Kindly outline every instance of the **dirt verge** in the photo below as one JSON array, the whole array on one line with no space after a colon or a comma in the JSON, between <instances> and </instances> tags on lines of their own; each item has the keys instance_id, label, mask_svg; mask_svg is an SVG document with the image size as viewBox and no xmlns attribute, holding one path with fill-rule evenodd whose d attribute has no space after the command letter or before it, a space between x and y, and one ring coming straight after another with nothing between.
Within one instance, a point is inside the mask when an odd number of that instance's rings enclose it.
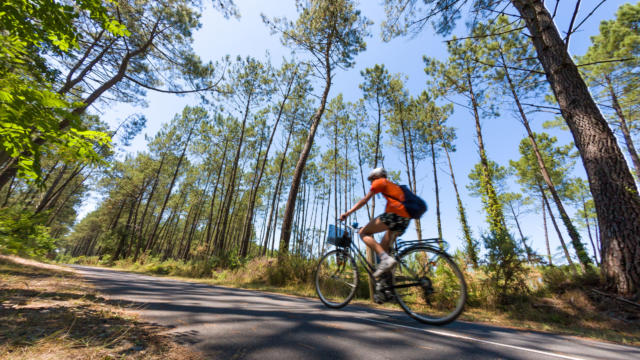
<instances>
[{"instance_id":1,"label":"dirt verge","mask_svg":"<svg viewBox=\"0 0 640 360\"><path fill-rule=\"evenodd\" d=\"M168 334L169 328L141 321L130 304L107 299L98 293L71 269L65 267L41 263L16 257L0 256L0 359L7 359L146 359L173 359L177 360L202 359L200 354L179 344Z\"/></svg>"}]
</instances>

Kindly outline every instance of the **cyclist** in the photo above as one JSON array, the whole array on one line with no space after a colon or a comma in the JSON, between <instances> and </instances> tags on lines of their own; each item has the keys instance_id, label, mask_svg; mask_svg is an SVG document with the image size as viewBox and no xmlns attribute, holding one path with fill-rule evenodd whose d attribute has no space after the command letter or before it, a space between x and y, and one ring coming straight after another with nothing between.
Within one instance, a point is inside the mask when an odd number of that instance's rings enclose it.
<instances>
[{"instance_id":1,"label":"cyclist","mask_svg":"<svg viewBox=\"0 0 640 360\"><path fill-rule=\"evenodd\" d=\"M371 182L371 187L369 192L348 211L340 216L340 220L343 221L350 215L366 204L375 194L380 193L386 198L387 202L385 212L371 221L359 231L360 238L372 249L376 252L379 257L380 261L373 275L376 279L380 279L382 275L393 268L397 261L388 254L390 244L399 236L403 234L408 227L411 217L402 203L404 200L404 193L400 187L387 179L387 173L384 168L380 167L371 171L367 179ZM375 241L373 234L386 232L380 244Z\"/></svg>"}]
</instances>

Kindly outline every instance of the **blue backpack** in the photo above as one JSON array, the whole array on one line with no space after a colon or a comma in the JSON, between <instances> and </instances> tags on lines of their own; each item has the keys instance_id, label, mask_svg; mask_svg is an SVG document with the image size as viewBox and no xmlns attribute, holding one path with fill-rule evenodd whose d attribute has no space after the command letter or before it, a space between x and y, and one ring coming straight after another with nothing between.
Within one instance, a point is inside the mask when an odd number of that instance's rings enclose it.
<instances>
[{"instance_id":1,"label":"blue backpack","mask_svg":"<svg viewBox=\"0 0 640 360\"><path fill-rule=\"evenodd\" d=\"M403 192L405 200L401 202L413 220L414 219L419 219L427 211L428 207L425 201L418 196L413 193L406 185L399 185Z\"/></svg>"}]
</instances>

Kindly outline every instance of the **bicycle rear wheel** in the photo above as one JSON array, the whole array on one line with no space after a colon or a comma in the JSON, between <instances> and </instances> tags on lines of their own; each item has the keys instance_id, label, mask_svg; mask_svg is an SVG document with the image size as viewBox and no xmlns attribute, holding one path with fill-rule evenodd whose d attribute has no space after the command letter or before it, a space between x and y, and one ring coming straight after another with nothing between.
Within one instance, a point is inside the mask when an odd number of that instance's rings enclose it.
<instances>
[{"instance_id":1,"label":"bicycle rear wheel","mask_svg":"<svg viewBox=\"0 0 640 360\"><path fill-rule=\"evenodd\" d=\"M455 262L445 253L428 247L417 246L406 250L399 255L400 260L393 273L394 284L393 289L398 303L408 315L421 322L434 325L443 325L455 320L463 310L467 295L467 288L462 274Z\"/></svg>"},{"instance_id":2,"label":"bicycle rear wheel","mask_svg":"<svg viewBox=\"0 0 640 360\"><path fill-rule=\"evenodd\" d=\"M315 284L317 293L320 299L327 307L334 308L341 308L348 304L355 294L358 282L358 274L356 264L354 258L349 254L347 250L339 249L335 249L325 254L320 260L317 267L315 277Z\"/></svg>"}]
</instances>

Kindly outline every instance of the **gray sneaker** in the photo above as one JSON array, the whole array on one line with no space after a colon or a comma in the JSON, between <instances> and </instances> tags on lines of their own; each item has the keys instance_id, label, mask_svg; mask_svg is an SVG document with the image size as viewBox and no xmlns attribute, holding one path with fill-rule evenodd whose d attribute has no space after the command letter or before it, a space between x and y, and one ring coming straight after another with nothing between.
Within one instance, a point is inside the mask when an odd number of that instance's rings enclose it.
<instances>
[{"instance_id":1,"label":"gray sneaker","mask_svg":"<svg viewBox=\"0 0 640 360\"><path fill-rule=\"evenodd\" d=\"M392 269L396 264L397 263L395 259L389 256L384 260L380 261L380 262L377 266L376 270L373 274L374 278L378 279L379 278L386 272Z\"/></svg>"}]
</instances>

